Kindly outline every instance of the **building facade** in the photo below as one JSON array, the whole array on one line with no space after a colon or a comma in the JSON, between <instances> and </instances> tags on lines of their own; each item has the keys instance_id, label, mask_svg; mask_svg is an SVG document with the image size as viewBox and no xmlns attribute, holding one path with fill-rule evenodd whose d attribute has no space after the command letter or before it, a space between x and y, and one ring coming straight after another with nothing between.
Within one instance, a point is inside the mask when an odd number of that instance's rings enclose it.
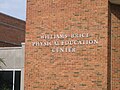
<instances>
[{"instance_id":1,"label":"building facade","mask_svg":"<svg viewBox=\"0 0 120 90\"><path fill-rule=\"evenodd\" d=\"M14 46L18 47L16 46L21 46L21 42L25 42L25 21L12 17L2 13L0 13L0 47L16 47Z\"/></svg>"},{"instance_id":2,"label":"building facade","mask_svg":"<svg viewBox=\"0 0 120 90\"><path fill-rule=\"evenodd\" d=\"M111 26L110 24L111 28L111 79L112 77L111 82L112 90L119 90L120 88L120 5L119 4L115 5L116 4L111 4L110 8L111 10L111 16L110 14L111 18Z\"/></svg>"},{"instance_id":3,"label":"building facade","mask_svg":"<svg viewBox=\"0 0 120 90\"><path fill-rule=\"evenodd\" d=\"M24 90L24 54L25 50L24 52L25 34L25 21L20 20L16 18L12 17L2 13L0 13L0 59L2 59L4 61L5 65L4 64L0 62L0 90Z\"/></svg>"},{"instance_id":4,"label":"building facade","mask_svg":"<svg viewBox=\"0 0 120 90\"><path fill-rule=\"evenodd\" d=\"M0 69L0 89L3 90L24 90L24 51L25 53L24 48L24 43L22 47L0 47L0 59L1 57L6 65L2 65L4 64L0 63L1 68Z\"/></svg>"},{"instance_id":5,"label":"building facade","mask_svg":"<svg viewBox=\"0 0 120 90\"><path fill-rule=\"evenodd\" d=\"M120 44L119 42L120 38L119 17L120 16L119 12L120 8L119 4L119 0L110 0L112 1L104 0L48 0L27 0L27 11L26 32L26 36L25 40L26 45L25 50L25 90L120 90L120 52L119 48Z\"/></svg>"}]
</instances>

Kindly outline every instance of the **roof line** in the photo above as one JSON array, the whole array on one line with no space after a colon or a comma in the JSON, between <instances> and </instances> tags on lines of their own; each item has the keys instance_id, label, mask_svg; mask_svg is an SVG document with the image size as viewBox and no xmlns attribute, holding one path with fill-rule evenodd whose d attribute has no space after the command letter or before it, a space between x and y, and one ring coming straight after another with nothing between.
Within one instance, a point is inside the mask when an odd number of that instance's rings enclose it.
<instances>
[{"instance_id":1,"label":"roof line","mask_svg":"<svg viewBox=\"0 0 120 90\"><path fill-rule=\"evenodd\" d=\"M15 19L20 21L25 22L25 20L22 20L18 18L16 18L12 16L5 14L0 12L0 14L1 14L8 17Z\"/></svg>"},{"instance_id":2,"label":"roof line","mask_svg":"<svg viewBox=\"0 0 120 90\"><path fill-rule=\"evenodd\" d=\"M11 44L16 45L22 45L20 44L14 43L12 42L4 41L0 40L0 42Z\"/></svg>"},{"instance_id":3,"label":"roof line","mask_svg":"<svg viewBox=\"0 0 120 90\"><path fill-rule=\"evenodd\" d=\"M20 28L12 25L4 22L0 22L0 24L1 24L12 27L20 30L25 31L23 28Z\"/></svg>"}]
</instances>

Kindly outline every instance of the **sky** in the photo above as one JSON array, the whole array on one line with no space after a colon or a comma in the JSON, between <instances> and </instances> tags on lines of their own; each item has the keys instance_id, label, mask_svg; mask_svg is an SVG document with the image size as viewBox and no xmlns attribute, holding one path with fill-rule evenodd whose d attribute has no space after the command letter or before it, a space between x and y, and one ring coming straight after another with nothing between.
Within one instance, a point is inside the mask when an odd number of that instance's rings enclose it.
<instances>
[{"instance_id":1,"label":"sky","mask_svg":"<svg viewBox=\"0 0 120 90\"><path fill-rule=\"evenodd\" d=\"M19 19L26 20L26 0L0 0L0 12L11 16Z\"/></svg>"}]
</instances>

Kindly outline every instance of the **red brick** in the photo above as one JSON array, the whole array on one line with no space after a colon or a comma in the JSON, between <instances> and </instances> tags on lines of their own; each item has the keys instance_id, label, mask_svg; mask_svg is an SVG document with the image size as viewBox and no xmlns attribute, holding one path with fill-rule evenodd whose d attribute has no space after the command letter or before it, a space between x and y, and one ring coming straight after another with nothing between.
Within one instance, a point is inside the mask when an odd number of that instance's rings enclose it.
<instances>
[{"instance_id":1,"label":"red brick","mask_svg":"<svg viewBox=\"0 0 120 90\"><path fill-rule=\"evenodd\" d=\"M25 42L25 21L17 19L13 17L6 15L2 13L0 13L0 47L7 47L16 46L20 46L22 42Z\"/></svg>"},{"instance_id":2,"label":"red brick","mask_svg":"<svg viewBox=\"0 0 120 90\"><path fill-rule=\"evenodd\" d=\"M107 75L108 63L108 9L108 0L27 0L27 13L26 34L26 50L25 71L25 90L107 90L107 79L108 73ZM59 34L60 32L67 33L88 33L92 36L86 39L95 39L99 40L99 43L95 45L77 45L72 47L76 47L77 51L74 53L53 53L50 51L53 46L44 47L38 46L39 47L34 47L32 46L32 42L37 41L41 41L43 40L38 37L43 34L55 34L53 33Z\"/></svg>"}]
</instances>

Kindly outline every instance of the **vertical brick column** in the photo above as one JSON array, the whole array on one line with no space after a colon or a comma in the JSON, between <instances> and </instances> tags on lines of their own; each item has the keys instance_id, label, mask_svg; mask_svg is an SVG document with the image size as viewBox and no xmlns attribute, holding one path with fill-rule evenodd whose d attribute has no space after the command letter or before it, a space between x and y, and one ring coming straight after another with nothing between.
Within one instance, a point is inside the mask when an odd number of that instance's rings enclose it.
<instances>
[{"instance_id":1,"label":"vertical brick column","mask_svg":"<svg viewBox=\"0 0 120 90\"><path fill-rule=\"evenodd\" d=\"M111 58L112 60L112 90L120 90L120 6L118 5L111 4L111 24L112 36L112 40L111 38L112 42L111 40L112 44L112 48L111 46L112 52Z\"/></svg>"},{"instance_id":2,"label":"vertical brick column","mask_svg":"<svg viewBox=\"0 0 120 90\"><path fill-rule=\"evenodd\" d=\"M25 51L26 55L25 66L25 90L107 90L107 73L108 51L108 0L27 0L27 14L26 41L26 47ZM88 33L90 37L84 38L76 38L80 40L86 39L84 40L98 40L98 44L80 45L73 45L71 46L76 48L76 51L71 53L72 52L64 52L58 53L56 52L54 53L50 50L56 46L32 46L32 42L37 42L42 41L44 40L40 38L42 36L40 35L51 34L59 34L62 33L72 34L77 33ZM65 47L69 47L69 45L67 46L60 46L61 48ZM71 38L67 38L67 40L72 40ZM55 39L56 41L60 41L61 40Z\"/></svg>"}]
</instances>

